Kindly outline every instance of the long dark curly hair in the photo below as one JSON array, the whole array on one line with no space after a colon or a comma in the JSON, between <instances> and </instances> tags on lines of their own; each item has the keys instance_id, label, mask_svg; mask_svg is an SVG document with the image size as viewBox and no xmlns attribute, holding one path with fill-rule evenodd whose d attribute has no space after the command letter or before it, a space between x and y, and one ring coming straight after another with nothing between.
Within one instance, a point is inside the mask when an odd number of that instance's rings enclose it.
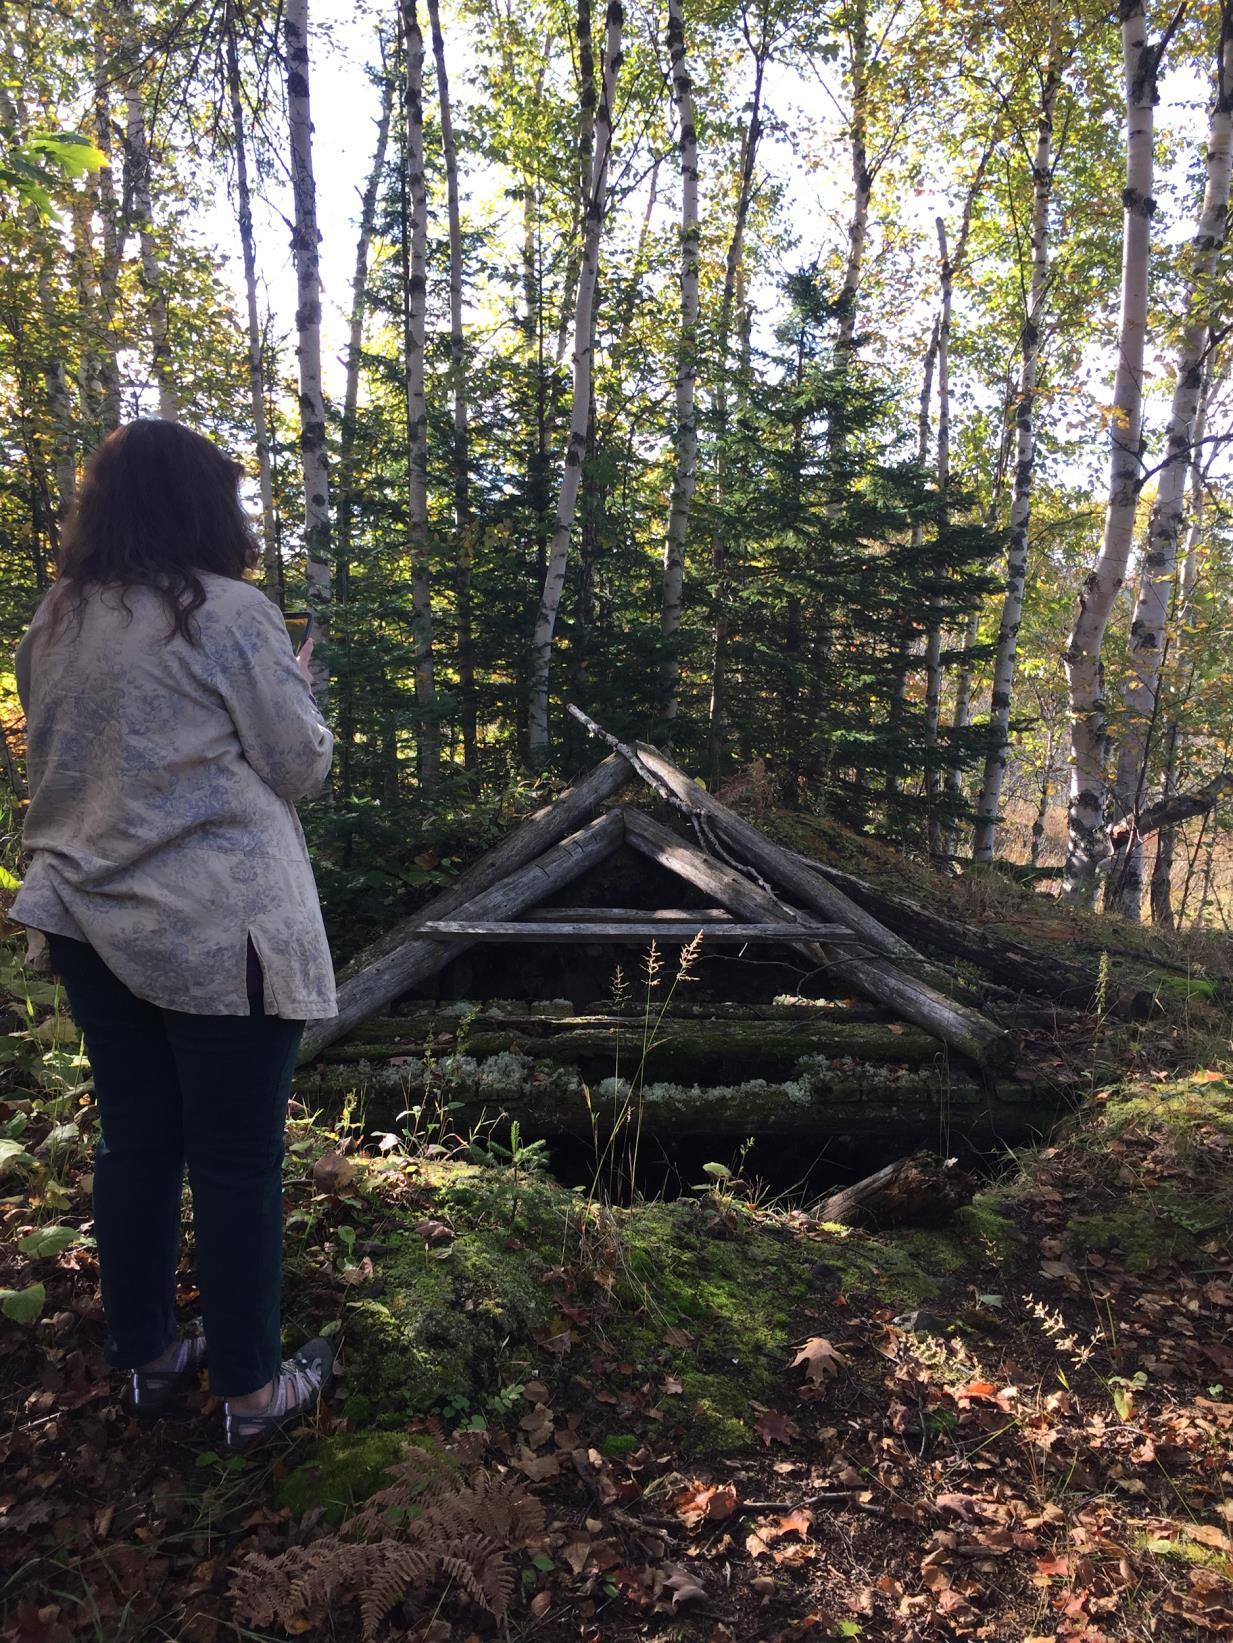
<instances>
[{"instance_id":1,"label":"long dark curly hair","mask_svg":"<svg viewBox=\"0 0 1233 1643\"><path fill-rule=\"evenodd\" d=\"M103 441L87 467L74 511L64 529L59 560L60 577L53 594L56 624L80 613L91 589L115 589L122 603L129 588L148 587L160 593L171 621L168 638L178 634L193 643L193 615L207 599L200 573L212 573L237 580L258 563L258 546L237 492L243 469L206 438L179 423L142 418L118 428Z\"/></svg>"}]
</instances>

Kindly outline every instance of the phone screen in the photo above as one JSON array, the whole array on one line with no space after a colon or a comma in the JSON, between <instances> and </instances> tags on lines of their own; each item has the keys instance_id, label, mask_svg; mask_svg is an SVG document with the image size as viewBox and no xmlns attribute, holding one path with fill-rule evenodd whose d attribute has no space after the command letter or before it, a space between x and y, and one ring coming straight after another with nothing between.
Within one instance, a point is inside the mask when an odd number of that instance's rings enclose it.
<instances>
[{"instance_id":1,"label":"phone screen","mask_svg":"<svg viewBox=\"0 0 1233 1643\"><path fill-rule=\"evenodd\" d=\"M310 611L284 612L284 619L294 651L297 655L308 638L312 625L312 616Z\"/></svg>"}]
</instances>

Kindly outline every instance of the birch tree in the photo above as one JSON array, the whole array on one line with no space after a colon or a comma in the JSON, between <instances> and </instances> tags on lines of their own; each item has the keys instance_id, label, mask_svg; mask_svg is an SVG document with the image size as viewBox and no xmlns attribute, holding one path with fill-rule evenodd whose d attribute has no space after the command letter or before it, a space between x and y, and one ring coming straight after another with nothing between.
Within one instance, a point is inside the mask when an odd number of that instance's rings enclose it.
<instances>
[{"instance_id":1,"label":"birch tree","mask_svg":"<svg viewBox=\"0 0 1233 1643\"><path fill-rule=\"evenodd\" d=\"M1007 575L993 669L990 721L991 742L976 803L977 815L973 833L973 859L991 863L995 854L997 822L1009 749L1009 727L1026 577L1037 437L1036 395L1049 284L1049 212L1054 170L1053 136L1055 109L1062 82L1063 54L1060 5L1050 9L1049 39L1043 68L1035 148L1031 166L1032 192L1030 243L1031 268L1026 315L1020 337L1020 367L1014 411L1016 446L1007 553Z\"/></svg>"},{"instance_id":2,"label":"birch tree","mask_svg":"<svg viewBox=\"0 0 1233 1643\"><path fill-rule=\"evenodd\" d=\"M675 392L675 461L670 511L663 563L661 635L665 649L662 667L662 715L670 731L678 712L680 658L676 648L681 625L686 542L697 472L698 430L695 399L700 301L699 278L699 168L692 81L686 47L683 0L668 0L668 39L673 97L678 123L682 199L680 241L680 325Z\"/></svg>"},{"instance_id":3,"label":"birch tree","mask_svg":"<svg viewBox=\"0 0 1233 1643\"><path fill-rule=\"evenodd\" d=\"M305 501L305 536L308 599L319 641L312 658L313 681L319 702L324 703L330 683L324 641L328 641L332 599L329 475L321 365L321 304L316 189L313 165L308 36L308 0L287 0L283 20L294 222L292 245L297 281L296 331L299 372L300 449Z\"/></svg>"},{"instance_id":4,"label":"birch tree","mask_svg":"<svg viewBox=\"0 0 1233 1643\"><path fill-rule=\"evenodd\" d=\"M1130 671L1122 691L1124 718L1118 751L1115 790L1120 815L1132 815L1141 808L1147 783L1150 733L1155 722L1169 602L1175 579L1195 421L1199 405L1210 326L1220 315L1213 283L1226 234L1233 153L1233 0L1222 0L1220 37L1216 57L1215 92L1205 150L1205 184L1196 233L1191 247L1189 277L1163 464L1159 476L1130 633ZM1140 918L1143 886L1143 845L1134 837L1117 855L1109 876L1106 905L1133 919Z\"/></svg>"},{"instance_id":5,"label":"birch tree","mask_svg":"<svg viewBox=\"0 0 1233 1643\"><path fill-rule=\"evenodd\" d=\"M370 253L379 193L385 166L394 95L394 79L389 73L383 73L381 102L372 162L362 199L353 278L343 406L339 446L336 550L334 575L341 618L338 624L347 665L339 686L339 763L340 789L344 799L352 797L352 756L355 737L354 682L352 666L352 615L349 607L356 493L355 454L358 406L365 322L368 306L368 282Z\"/></svg>"},{"instance_id":6,"label":"birch tree","mask_svg":"<svg viewBox=\"0 0 1233 1643\"><path fill-rule=\"evenodd\" d=\"M151 157L148 144L138 65L142 55L131 0L121 0L118 10L122 28L123 73L122 84L125 107L126 188L139 244L142 286L145 294L151 343L151 368L157 391L160 418L177 421L179 410L170 340L167 295L156 243L151 183Z\"/></svg>"},{"instance_id":7,"label":"birch tree","mask_svg":"<svg viewBox=\"0 0 1233 1643\"><path fill-rule=\"evenodd\" d=\"M235 166L237 221L241 242L246 301L249 394L260 492L265 590L272 599L281 604L282 580L274 502L269 439L265 405L265 376L258 302L256 261L239 54L234 0L226 0L223 24L233 157Z\"/></svg>"},{"instance_id":8,"label":"birch tree","mask_svg":"<svg viewBox=\"0 0 1233 1643\"><path fill-rule=\"evenodd\" d=\"M440 20L439 0L428 0L436 77L443 159L445 168L449 242L450 375L453 418L452 464L455 535L454 580L458 634L457 659L463 763L466 770L474 770L478 763L471 578L474 527L470 496L469 414L466 369L466 347L463 318L464 271L458 162L443 31Z\"/></svg>"},{"instance_id":9,"label":"birch tree","mask_svg":"<svg viewBox=\"0 0 1233 1643\"><path fill-rule=\"evenodd\" d=\"M608 0L600 98L595 125L596 143L594 171L587 205L582 261L575 302L573 380L568 442L544 584L532 638L528 714L528 761L533 769L546 765L550 754L549 693L552 648L577 504L590 410L593 360L592 320L599 266L599 255L606 208L616 90L621 59L624 14L620 0Z\"/></svg>"},{"instance_id":10,"label":"birch tree","mask_svg":"<svg viewBox=\"0 0 1233 1643\"><path fill-rule=\"evenodd\" d=\"M428 428L425 376L427 308L427 189L424 165L423 88L424 43L415 0L402 0L403 41L405 56L405 137L404 172L408 197L404 213L404 320L406 383L408 492L407 537L412 573L412 622L415 696L417 709L417 773L421 788L430 792L438 782L440 761L439 729L436 720L436 705L428 500Z\"/></svg>"},{"instance_id":11,"label":"birch tree","mask_svg":"<svg viewBox=\"0 0 1233 1643\"><path fill-rule=\"evenodd\" d=\"M1095 895L1098 865L1109 853L1104 827L1107 792L1108 723L1101 652L1107 624L1126 574L1140 489L1143 370L1147 316L1151 216L1154 210L1154 111L1160 62L1173 30L1181 20L1180 11L1159 41L1150 43L1143 0L1120 0L1118 13L1122 40L1126 118L1126 144L1121 301L1116 374L1109 424L1110 478L1102 544L1079 598L1077 613L1064 654L1071 713L1068 853L1062 894L1069 900L1090 905Z\"/></svg>"},{"instance_id":12,"label":"birch tree","mask_svg":"<svg viewBox=\"0 0 1233 1643\"><path fill-rule=\"evenodd\" d=\"M756 44L746 21L744 28L746 43L753 57L754 76L749 118L742 138L732 232L728 244L717 328L714 399L716 450L711 554L716 606L712 640L711 692L708 716L709 763L712 785L720 779L727 745L727 660L729 632L730 563L724 510L727 484L725 438L729 415L728 371L736 293L743 260L745 237L762 129L762 102L766 68L770 52L770 18L765 12Z\"/></svg>"}]
</instances>

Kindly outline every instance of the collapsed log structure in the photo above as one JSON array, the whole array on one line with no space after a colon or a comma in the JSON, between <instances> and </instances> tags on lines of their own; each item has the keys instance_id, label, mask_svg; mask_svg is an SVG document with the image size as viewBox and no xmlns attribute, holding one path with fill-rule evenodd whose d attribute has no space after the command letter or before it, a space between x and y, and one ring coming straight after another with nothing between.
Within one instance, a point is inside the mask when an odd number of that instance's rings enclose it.
<instances>
[{"instance_id":1,"label":"collapsed log structure","mask_svg":"<svg viewBox=\"0 0 1233 1643\"><path fill-rule=\"evenodd\" d=\"M1059 967L802 857L731 811L652 746L619 743L576 714L614 750L589 774L526 821L450 886L364 951L340 976L338 1017L308 1025L297 1087L304 1099L326 1101L354 1091L386 1115L436 1106L461 1133L471 1123L518 1120L523 1134L594 1136L615 1130L635 1100L646 1133L741 1138L755 1132L808 1139L862 1135L934 1144L949 1131L975 1139L1020 1139L1047 1124L1060 1098L1015 1064L1016 1035L978 1005L982 991L969 972L984 970L1003 994L1013 967L1021 987L1053 998L1080 997L1095 984L1074 966ZM605 960L652 946L680 951L706 971L703 1002L685 986L640 999L608 996L586 979ZM520 984L532 987L549 964L563 999L548 1008L532 997L430 1002L424 992L464 986L502 957ZM778 979L776 996L748 997L749 990Z\"/></svg>"}]
</instances>

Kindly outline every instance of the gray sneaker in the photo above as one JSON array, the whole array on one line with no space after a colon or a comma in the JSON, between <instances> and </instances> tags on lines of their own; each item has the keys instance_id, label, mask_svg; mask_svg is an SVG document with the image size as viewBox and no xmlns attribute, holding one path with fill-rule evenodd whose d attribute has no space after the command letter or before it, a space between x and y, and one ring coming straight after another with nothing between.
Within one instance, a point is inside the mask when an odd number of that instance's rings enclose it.
<instances>
[{"instance_id":1,"label":"gray sneaker","mask_svg":"<svg viewBox=\"0 0 1233 1643\"><path fill-rule=\"evenodd\" d=\"M230 1402L224 1404L226 1447L233 1452L245 1449L314 1411L333 1371L334 1351L328 1340L318 1337L309 1341L295 1354L282 1362L267 1409L260 1412L233 1411Z\"/></svg>"},{"instance_id":2,"label":"gray sneaker","mask_svg":"<svg viewBox=\"0 0 1233 1643\"><path fill-rule=\"evenodd\" d=\"M176 1353L168 1366L160 1370L130 1370L129 1375L128 1402L133 1411L140 1419L152 1419L164 1413L182 1393L195 1386L200 1372L208 1363L206 1340L199 1323L188 1326L176 1343Z\"/></svg>"}]
</instances>

